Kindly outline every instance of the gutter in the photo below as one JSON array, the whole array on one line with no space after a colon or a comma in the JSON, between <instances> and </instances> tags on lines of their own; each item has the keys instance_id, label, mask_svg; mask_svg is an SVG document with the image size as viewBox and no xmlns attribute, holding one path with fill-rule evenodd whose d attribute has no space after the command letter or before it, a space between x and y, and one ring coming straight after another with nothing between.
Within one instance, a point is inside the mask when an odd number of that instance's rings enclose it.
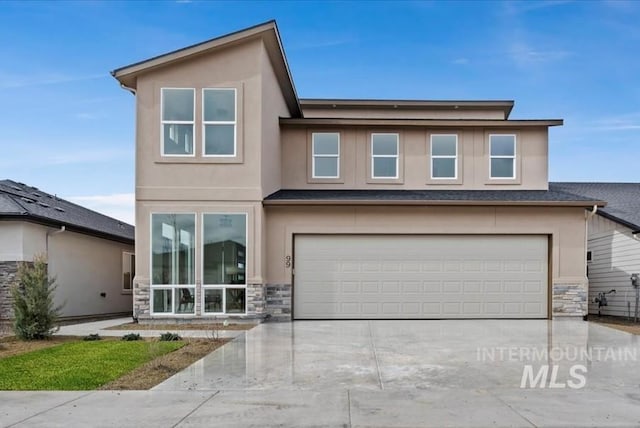
<instances>
[{"instance_id":1,"label":"gutter","mask_svg":"<svg viewBox=\"0 0 640 428\"><path fill-rule=\"evenodd\" d=\"M583 201L494 201L472 200L384 200L377 199L347 200L293 199L268 199L263 201L263 206L312 206L323 205L348 206L358 205L362 206L373 205L396 206L540 206L563 207L580 207L591 206L591 201L587 202ZM598 205L593 205L597 208Z\"/></svg>"}]
</instances>

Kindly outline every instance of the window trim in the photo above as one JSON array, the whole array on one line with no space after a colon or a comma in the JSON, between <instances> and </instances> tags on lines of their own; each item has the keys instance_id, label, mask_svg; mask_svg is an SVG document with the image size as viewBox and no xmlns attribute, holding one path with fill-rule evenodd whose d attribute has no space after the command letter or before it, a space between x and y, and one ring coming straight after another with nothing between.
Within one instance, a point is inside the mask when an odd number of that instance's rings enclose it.
<instances>
[{"instance_id":1,"label":"window trim","mask_svg":"<svg viewBox=\"0 0 640 428\"><path fill-rule=\"evenodd\" d=\"M489 133L489 180L516 180L518 176L517 165L517 135L514 133L510 134L506 133ZM513 136L513 149L514 147L513 155L505 156L507 155L492 155L491 151L492 147L492 136ZM494 177L492 174L492 159L511 159L513 167L513 175L510 177Z\"/></svg>"},{"instance_id":2,"label":"window trim","mask_svg":"<svg viewBox=\"0 0 640 428\"><path fill-rule=\"evenodd\" d=\"M229 212L217 211L208 211L200 213L201 221L201 228L200 232L201 238L201 261L200 265L201 287L200 300L201 306L200 317L206 317L224 315L238 316L247 314L247 301L249 254L249 212L239 212L233 211ZM245 238L246 242L245 249L245 276L244 285L240 284L205 284L204 277L204 215L245 215ZM226 288L245 289L245 303L244 312L240 313L236 312L226 313ZM222 289L222 312L205 312L205 289Z\"/></svg>"},{"instance_id":3,"label":"window trim","mask_svg":"<svg viewBox=\"0 0 640 428\"><path fill-rule=\"evenodd\" d=\"M198 258L198 216L196 212L190 211L176 211L172 212L164 211L153 211L149 213L149 276L149 312L151 316L193 317L197 315L195 303L198 297L198 289L197 285L198 281L196 277L197 273L196 265ZM186 214L194 216L194 284L153 284L153 215L170 215L172 214ZM176 313L176 308L175 289L181 288L193 288L194 292L194 307L192 313ZM165 290L172 289L172 312L155 312L153 306L154 290Z\"/></svg>"},{"instance_id":4,"label":"window trim","mask_svg":"<svg viewBox=\"0 0 640 428\"><path fill-rule=\"evenodd\" d=\"M160 104L160 137L161 141L160 154L161 158L195 158L196 154L196 143L197 139L195 121L196 123L196 101L197 95L196 88L191 87L161 87L160 90L161 95ZM165 121L163 117L164 97L164 89L171 90L191 90L193 93L193 121ZM183 125L192 125L193 137L192 145L193 149L191 154L165 154L164 149L164 124L172 125L170 124Z\"/></svg>"},{"instance_id":5,"label":"window trim","mask_svg":"<svg viewBox=\"0 0 640 428\"><path fill-rule=\"evenodd\" d=\"M431 133L430 136L430 180L458 180L458 167L459 141L458 134L454 133ZM451 136L455 137L455 155L433 155L433 136ZM434 174L434 159L454 159L454 177L434 177L433 172Z\"/></svg>"},{"instance_id":6,"label":"window trim","mask_svg":"<svg viewBox=\"0 0 640 428\"><path fill-rule=\"evenodd\" d=\"M134 275L130 275L135 273L135 253L130 251L122 251L122 259L123 263L122 268L122 273L123 279L125 274L124 265L124 260L125 256L129 256L130 269L129 267L130 279L130 288L128 289L124 288L124 280L121 285L122 285L121 294L132 294L134 286ZM133 264L131 263L133 258Z\"/></svg>"},{"instance_id":7,"label":"window trim","mask_svg":"<svg viewBox=\"0 0 640 428\"><path fill-rule=\"evenodd\" d=\"M208 87L206 88L202 88L201 97L202 108L201 111L201 130L202 154L203 158L233 158L237 157L238 150L237 143L238 137L237 133L238 111L237 88L233 87ZM234 121L205 121L205 92L209 90L212 91L218 90L233 91L234 95ZM233 125L234 135L234 149L233 154L226 155L206 154L206 125Z\"/></svg>"},{"instance_id":8,"label":"window trim","mask_svg":"<svg viewBox=\"0 0 640 428\"><path fill-rule=\"evenodd\" d=\"M341 143L340 132L311 132L311 156L312 172L311 179L340 179L341 167L341 161L340 157L341 151ZM333 154L328 155L326 154L315 154L315 136L318 134L335 134L338 139L338 147L337 154L333 155ZM337 175L333 176L317 176L315 163L316 158L337 158Z\"/></svg>"},{"instance_id":9,"label":"window trim","mask_svg":"<svg viewBox=\"0 0 640 428\"><path fill-rule=\"evenodd\" d=\"M370 135L370 156L371 180L398 180L400 177L399 165L400 149L400 133L382 132L372 132ZM376 135L392 135L396 136L396 155L374 155L373 140ZM395 158L395 176L375 176L375 166L374 159L377 158Z\"/></svg>"}]
</instances>

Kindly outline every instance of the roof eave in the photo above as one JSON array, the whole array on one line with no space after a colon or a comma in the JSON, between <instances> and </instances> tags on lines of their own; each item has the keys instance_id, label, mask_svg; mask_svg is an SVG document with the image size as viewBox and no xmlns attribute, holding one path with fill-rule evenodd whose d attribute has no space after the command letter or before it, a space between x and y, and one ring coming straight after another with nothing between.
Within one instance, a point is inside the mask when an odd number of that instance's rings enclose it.
<instances>
[{"instance_id":1,"label":"roof eave","mask_svg":"<svg viewBox=\"0 0 640 428\"><path fill-rule=\"evenodd\" d=\"M620 224L632 230L632 234L636 234L640 233L640 225L635 224L627 221L621 218L611 214L605 211L597 211L597 215L598 214L610 220Z\"/></svg>"},{"instance_id":2,"label":"roof eave","mask_svg":"<svg viewBox=\"0 0 640 428\"><path fill-rule=\"evenodd\" d=\"M242 43L253 38L262 37L275 70L288 107L293 117L302 117L302 111L276 23L273 19L264 23L215 38L193 45L112 70L111 75L126 89L136 89L138 75L190 58L204 54L212 50L232 46L238 43Z\"/></svg>"},{"instance_id":3,"label":"roof eave","mask_svg":"<svg viewBox=\"0 0 640 428\"><path fill-rule=\"evenodd\" d=\"M56 227L65 226L66 230L79 233L86 235L117 242L131 245L135 245L135 239L103 232L97 231L93 229L84 227L61 221L57 221L44 217L42 217L26 213L28 214L10 215L0 215L0 221L5 221L14 220L25 221L46 226L52 226Z\"/></svg>"},{"instance_id":4,"label":"roof eave","mask_svg":"<svg viewBox=\"0 0 640 428\"><path fill-rule=\"evenodd\" d=\"M280 117L280 125L297 126L395 126L413 127L422 126L439 127L462 126L491 127L543 127L560 126L564 124L562 119L511 120L487 119L381 119L355 118L286 118Z\"/></svg>"},{"instance_id":5,"label":"roof eave","mask_svg":"<svg viewBox=\"0 0 640 428\"><path fill-rule=\"evenodd\" d=\"M262 205L269 206L284 206L289 205L293 206L308 205L337 205L341 206L348 205L392 205L396 206L409 205L413 206L417 205L434 206L543 206L566 207L591 207L594 205L603 206L607 204L603 201L507 201L463 200L407 200L345 199L264 199Z\"/></svg>"}]
</instances>

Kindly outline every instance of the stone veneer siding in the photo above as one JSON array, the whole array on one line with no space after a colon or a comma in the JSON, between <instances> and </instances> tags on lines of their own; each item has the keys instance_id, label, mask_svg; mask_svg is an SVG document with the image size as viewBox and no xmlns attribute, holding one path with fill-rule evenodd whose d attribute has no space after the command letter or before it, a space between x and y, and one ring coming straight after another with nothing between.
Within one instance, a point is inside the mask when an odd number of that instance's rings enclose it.
<instances>
[{"instance_id":1,"label":"stone veneer siding","mask_svg":"<svg viewBox=\"0 0 640 428\"><path fill-rule=\"evenodd\" d=\"M292 288L291 284L267 284L266 289L266 312L269 316L269 320L280 321L292 321L292 311L291 313L292 306L291 295Z\"/></svg>"},{"instance_id":2,"label":"stone veneer siding","mask_svg":"<svg viewBox=\"0 0 640 428\"><path fill-rule=\"evenodd\" d=\"M11 294L11 286L15 283L19 262L11 261L6 261L4 262L0 262L0 320L9 320L13 318L13 300Z\"/></svg>"},{"instance_id":3,"label":"stone veneer siding","mask_svg":"<svg viewBox=\"0 0 640 428\"><path fill-rule=\"evenodd\" d=\"M580 284L553 284L552 309L552 317L573 316L579 316L581 317L587 314L587 286Z\"/></svg>"},{"instance_id":4,"label":"stone veneer siding","mask_svg":"<svg viewBox=\"0 0 640 428\"><path fill-rule=\"evenodd\" d=\"M266 299L265 286L261 284L248 284L246 288L246 300L247 314L219 314L215 316L201 316L202 288L200 285L196 285L195 315L191 316L177 316L169 314L165 315L161 314L151 316L150 309L150 303L151 289L148 284L134 280L133 303L133 315L138 321L143 322L153 319L162 319L169 320L180 319L186 321L191 321L197 319L205 320L218 318L255 319L260 320L266 317Z\"/></svg>"}]
</instances>

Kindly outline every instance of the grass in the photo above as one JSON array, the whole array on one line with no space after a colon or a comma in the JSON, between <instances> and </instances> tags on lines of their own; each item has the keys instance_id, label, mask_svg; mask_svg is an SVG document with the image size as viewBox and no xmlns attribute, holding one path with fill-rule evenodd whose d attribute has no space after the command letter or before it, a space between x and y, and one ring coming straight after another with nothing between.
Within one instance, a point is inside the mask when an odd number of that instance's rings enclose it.
<instances>
[{"instance_id":1,"label":"grass","mask_svg":"<svg viewBox=\"0 0 640 428\"><path fill-rule=\"evenodd\" d=\"M176 350L184 346L184 342L134 341L103 340L88 342L71 342L35 351L0 359L0 390L92 390L116 379L144 364L160 356Z\"/></svg>"},{"instance_id":2,"label":"grass","mask_svg":"<svg viewBox=\"0 0 640 428\"><path fill-rule=\"evenodd\" d=\"M593 322L612 328L636 335L640 335L640 323L636 323L630 320L625 317L618 317L603 315L604 316L589 315L589 321Z\"/></svg>"}]
</instances>

